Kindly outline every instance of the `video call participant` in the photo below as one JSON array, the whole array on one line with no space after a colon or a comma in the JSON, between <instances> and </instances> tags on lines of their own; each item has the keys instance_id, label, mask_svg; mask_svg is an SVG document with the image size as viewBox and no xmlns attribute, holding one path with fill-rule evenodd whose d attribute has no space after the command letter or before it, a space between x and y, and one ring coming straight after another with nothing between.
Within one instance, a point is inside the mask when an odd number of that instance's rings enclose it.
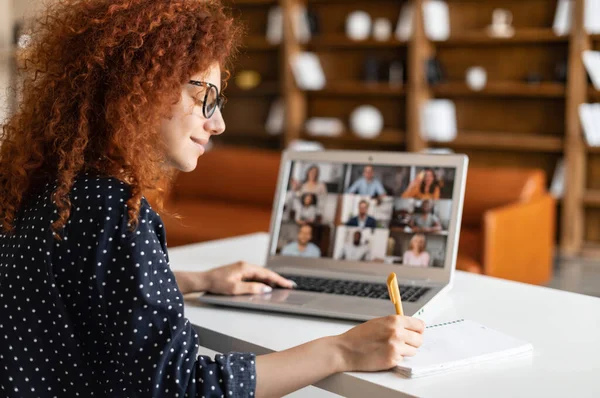
<instances>
[{"instance_id":1,"label":"video call participant","mask_svg":"<svg viewBox=\"0 0 600 398\"><path fill-rule=\"evenodd\" d=\"M354 182L347 191L349 193L368 196L371 197L376 197L381 200L386 194L385 188L383 186L380 180L374 177L373 166L365 166L363 170L363 176Z\"/></svg>"},{"instance_id":2,"label":"video call participant","mask_svg":"<svg viewBox=\"0 0 600 398\"><path fill-rule=\"evenodd\" d=\"M312 239L312 227L307 224L300 227L298 233L297 237L297 241L290 243L283 248L281 252L282 255L312 258L316 258L321 257L321 251L318 246L309 241Z\"/></svg>"},{"instance_id":3,"label":"video call participant","mask_svg":"<svg viewBox=\"0 0 600 398\"><path fill-rule=\"evenodd\" d=\"M431 199L436 200L440 198L440 194L442 182L437 177L432 168L426 168L418 174L416 178L412 181L406 191L402 194L402 198L427 199Z\"/></svg>"},{"instance_id":4,"label":"video call participant","mask_svg":"<svg viewBox=\"0 0 600 398\"><path fill-rule=\"evenodd\" d=\"M316 195L311 193L304 193L301 199L302 204L296 207L295 221L300 225L303 225L309 223L315 223L317 216L317 210Z\"/></svg>"},{"instance_id":5,"label":"video call participant","mask_svg":"<svg viewBox=\"0 0 600 398\"><path fill-rule=\"evenodd\" d=\"M355 261L365 261L369 260L370 256L369 249L366 244L361 243L362 235L361 231L355 231L353 235L353 241L345 244L342 250L341 254L340 259Z\"/></svg>"},{"instance_id":6,"label":"video call participant","mask_svg":"<svg viewBox=\"0 0 600 398\"><path fill-rule=\"evenodd\" d=\"M409 245L409 250L406 251L403 256L403 265L411 266L416 267L428 267L430 262L430 254L425 251L426 245L426 240L425 235L421 234L415 234L411 239Z\"/></svg>"},{"instance_id":7,"label":"video call participant","mask_svg":"<svg viewBox=\"0 0 600 398\"><path fill-rule=\"evenodd\" d=\"M428 200L423 200L421 207L421 212L413 215L410 222L410 226L413 232L424 233L428 233L437 232L442 229L441 223L439 219L436 215L431 213L433 206L432 201Z\"/></svg>"},{"instance_id":8,"label":"video call participant","mask_svg":"<svg viewBox=\"0 0 600 398\"><path fill-rule=\"evenodd\" d=\"M367 200L360 200L358 208L359 208L359 212L358 216L353 217L347 221L346 226L357 226L363 228L376 228L377 224L375 218L368 215L369 203Z\"/></svg>"},{"instance_id":9,"label":"video call participant","mask_svg":"<svg viewBox=\"0 0 600 398\"><path fill-rule=\"evenodd\" d=\"M320 171L319 167L316 165L312 165L307 169L303 183L300 186L297 181L293 180L292 183L292 187L298 196L301 196L307 193L311 193L316 195L320 203L323 203L323 201L328 192L325 184L319 181Z\"/></svg>"}]
</instances>

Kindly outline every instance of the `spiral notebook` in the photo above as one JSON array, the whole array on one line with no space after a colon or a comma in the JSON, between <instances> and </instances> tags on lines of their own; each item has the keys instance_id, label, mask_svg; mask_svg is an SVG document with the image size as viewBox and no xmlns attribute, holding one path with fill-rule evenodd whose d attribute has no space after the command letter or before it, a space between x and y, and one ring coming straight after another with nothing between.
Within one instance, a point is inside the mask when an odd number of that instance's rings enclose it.
<instances>
[{"instance_id":1,"label":"spiral notebook","mask_svg":"<svg viewBox=\"0 0 600 398\"><path fill-rule=\"evenodd\" d=\"M472 321L460 319L454 321L428 326L424 333L424 342L414 357L406 357L402 363L398 365L396 371L402 375L411 378L441 373L474 364L530 354L534 347L529 343L512 337Z\"/></svg>"}]
</instances>

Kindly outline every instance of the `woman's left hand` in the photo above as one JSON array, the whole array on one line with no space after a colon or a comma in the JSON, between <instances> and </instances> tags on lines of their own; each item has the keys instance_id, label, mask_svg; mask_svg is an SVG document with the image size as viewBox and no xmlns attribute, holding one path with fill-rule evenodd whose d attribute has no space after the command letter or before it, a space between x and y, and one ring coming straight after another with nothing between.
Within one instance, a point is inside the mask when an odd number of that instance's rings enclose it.
<instances>
[{"instance_id":1,"label":"woman's left hand","mask_svg":"<svg viewBox=\"0 0 600 398\"><path fill-rule=\"evenodd\" d=\"M271 292L273 287L292 288L296 285L294 282L286 279L271 270L244 262L238 262L233 264L217 268L206 272L207 291L211 293L227 295L261 294Z\"/></svg>"}]
</instances>

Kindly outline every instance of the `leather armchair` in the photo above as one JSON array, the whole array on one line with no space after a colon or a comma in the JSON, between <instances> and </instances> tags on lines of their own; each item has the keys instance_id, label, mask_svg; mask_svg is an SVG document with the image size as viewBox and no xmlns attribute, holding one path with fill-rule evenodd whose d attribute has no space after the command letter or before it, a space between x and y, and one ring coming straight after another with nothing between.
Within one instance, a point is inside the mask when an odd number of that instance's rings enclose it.
<instances>
[{"instance_id":1,"label":"leather armchair","mask_svg":"<svg viewBox=\"0 0 600 398\"><path fill-rule=\"evenodd\" d=\"M544 284L552 277L554 248L556 209L555 199L546 191L546 178L543 171L535 169L500 169L470 168L468 172L457 266L458 269L533 284Z\"/></svg>"}]
</instances>

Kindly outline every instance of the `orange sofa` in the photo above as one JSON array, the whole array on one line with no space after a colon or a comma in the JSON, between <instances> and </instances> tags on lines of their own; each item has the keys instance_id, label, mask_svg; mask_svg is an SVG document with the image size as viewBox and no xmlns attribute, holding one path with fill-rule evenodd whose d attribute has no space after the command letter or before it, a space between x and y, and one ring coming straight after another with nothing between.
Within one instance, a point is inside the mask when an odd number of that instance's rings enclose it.
<instances>
[{"instance_id":1,"label":"orange sofa","mask_svg":"<svg viewBox=\"0 0 600 398\"><path fill-rule=\"evenodd\" d=\"M171 215L162 215L166 230L169 247L223 238L269 230L272 204L274 199L280 161L280 154L273 151L227 147L214 149L199 158L197 169L192 172L179 174L165 201L165 207L168 211L181 217L177 219Z\"/></svg>"},{"instance_id":2,"label":"orange sofa","mask_svg":"<svg viewBox=\"0 0 600 398\"><path fill-rule=\"evenodd\" d=\"M556 214L555 200L546 190L546 178L543 171L534 169L500 169L470 168L468 172L457 266L458 269L506 279L535 284L544 284L552 277Z\"/></svg>"},{"instance_id":3,"label":"orange sofa","mask_svg":"<svg viewBox=\"0 0 600 398\"><path fill-rule=\"evenodd\" d=\"M555 206L553 198L546 193L544 172L537 170L509 169L485 169L469 168L457 267L462 270L531 283L542 284L551 277L554 242ZM180 174L166 200L166 209L181 216L181 221L169 215L163 215L169 247L269 230L272 204L274 198L281 154L272 151L224 147L213 149L200 158L198 166L194 172Z\"/></svg>"}]
</instances>

